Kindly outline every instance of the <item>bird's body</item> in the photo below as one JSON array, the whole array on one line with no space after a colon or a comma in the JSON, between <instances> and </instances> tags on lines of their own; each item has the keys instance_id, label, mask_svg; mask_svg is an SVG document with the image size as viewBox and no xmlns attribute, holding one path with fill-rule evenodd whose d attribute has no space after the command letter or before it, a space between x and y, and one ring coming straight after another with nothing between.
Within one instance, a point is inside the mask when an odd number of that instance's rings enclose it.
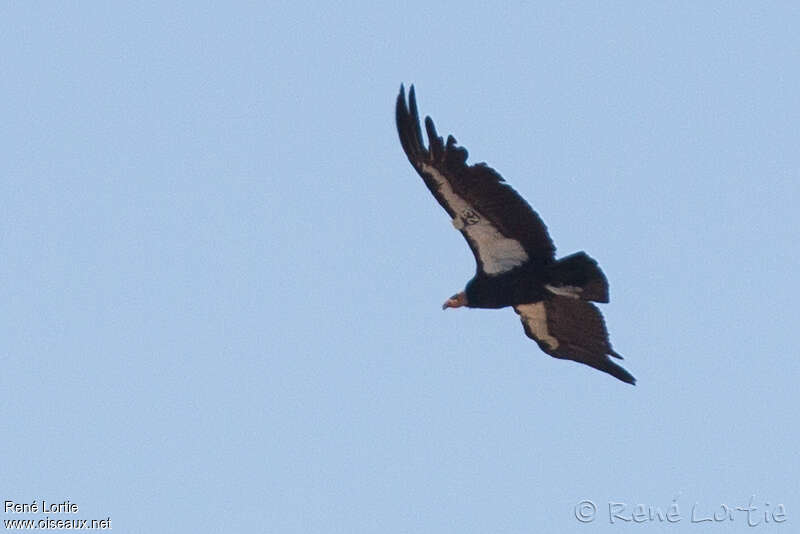
<instances>
[{"instance_id":1,"label":"bird's body","mask_svg":"<svg viewBox=\"0 0 800 534\"><path fill-rule=\"evenodd\" d=\"M542 300L546 297L544 286L547 281L545 267L522 266L513 270L493 277L479 274L473 277L467 284L465 288L467 307L495 309Z\"/></svg>"},{"instance_id":2,"label":"bird's body","mask_svg":"<svg viewBox=\"0 0 800 534\"><path fill-rule=\"evenodd\" d=\"M597 263L583 251L556 260L555 248L542 220L528 204L499 174L483 163L467 165L467 151L450 135L446 143L438 136L430 116L424 121L430 146L424 147L413 85L410 87L408 106L402 86L396 104L396 120L401 143L408 158L434 196L451 218L452 224L464 236L473 252L477 265L476 275L466 284L465 290L448 299L442 307L500 308L512 306L521 318L526 334L537 342L542 350L554 357L573 360L595 367L631 384L635 383L634 377L608 357L622 358L611 347L602 314L591 302L608 302L608 283Z\"/></svg>"}]
</instances>

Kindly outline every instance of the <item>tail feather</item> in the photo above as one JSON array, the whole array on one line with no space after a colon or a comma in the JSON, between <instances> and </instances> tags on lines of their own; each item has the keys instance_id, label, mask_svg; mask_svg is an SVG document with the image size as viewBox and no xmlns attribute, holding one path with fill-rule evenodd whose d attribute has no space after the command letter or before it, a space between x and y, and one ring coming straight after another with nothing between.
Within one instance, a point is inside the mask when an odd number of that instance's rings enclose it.
<instances>
[{"instance_id":1,"label":"tail feather","mask_svg":"<svg viewBox=\"0 0 800 534\"><path fill-rule=\"evenodd\" d=\"M551 280L552 290L557 293L559 288L580 288L574 295L583 300L605 303L609 302L609 296L608 283L606 278L596 261L582 251L565 257L552 264Z\"/></svg>"}]
</instances>

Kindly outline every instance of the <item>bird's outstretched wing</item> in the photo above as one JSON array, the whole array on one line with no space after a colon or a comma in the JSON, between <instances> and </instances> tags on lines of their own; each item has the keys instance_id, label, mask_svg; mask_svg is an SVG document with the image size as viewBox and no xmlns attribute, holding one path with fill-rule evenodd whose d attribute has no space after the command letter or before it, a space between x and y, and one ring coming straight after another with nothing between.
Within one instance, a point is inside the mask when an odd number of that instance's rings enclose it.
<instances>
[{"instance_id":1,"label":"bird's outstretched wing","mask_svg":"<svg viewBox=\"0 0 800 534\"><path fill-rule=\"evenodd\" d=\"M467 165L468 150L458 146L454 137L449 135L446 143L438 136L432 119L426 116L425 123L429 147L424 146L413 84L409 90L408 105L402 85L396 103L396 121L401 144L408 158L434 196L451 217L453 224L465 237L476 259L478 272L491 276L505 272L529 262L547 264L554 261L555 248L542 220L523 198L495 171L484 163Z\"/></svg>"},{"instance_id":2,"label":"bird's outstretched wing","mask_svg":"<svg viewBox=\"0 0 800 534\"><path fill-rule=\"evenodd\" d=\"M622 359L611 347L603 318L598 308L589 302L565 296L555 295L550 298L539 302L514 306L515 311L519 314L526 334L535 341L544 352L556 358L573 360L590 366L610 374L622 381L633 385L637 381L631 374L611 360L609 356Z\"/></svg>"}]
</instances>

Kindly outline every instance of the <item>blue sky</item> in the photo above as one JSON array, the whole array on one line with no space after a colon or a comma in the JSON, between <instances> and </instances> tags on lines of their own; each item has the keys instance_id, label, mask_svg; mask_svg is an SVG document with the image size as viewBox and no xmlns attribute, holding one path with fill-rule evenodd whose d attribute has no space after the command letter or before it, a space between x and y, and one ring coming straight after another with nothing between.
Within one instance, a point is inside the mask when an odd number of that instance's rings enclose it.
<instances>
[{"instance_id":1,"label":"blue sky","mask_svg":"<svg viewBox=\"0 0 800 534\"><path fill-rule=\"evenodd\" d=\"M695 521L726 507L784 508L786 522L754 528L788 533L800 520L797 397L797 287L800 183L800 9L792 3L634 3L506 4L428 2L395 4L23 3L0 6L4 158L0 158L2 333L0 495L4 500L78 503L80 512L50 517L110 520L121 532L663 532L753 532L743 511L719 525ZM441 310L440 305L473 275L472 254L405 159L393 125L393 105L401 82L416 85L420 109L470 150L470 162L486 161L505 176L546 221L561 256L583 249L599 261L611 283L611 303L602 307L614 346L639 382L634 388L584 366L547 357L525 335L513 310ZM610 522L609 503L623 503L628 518L637 504L667 510L675 500L681 521ZM593 501L598 514L588 527L576 519L576 505ZM3 520L45 516L3 513Z\"/></svg>"}]
</instances>

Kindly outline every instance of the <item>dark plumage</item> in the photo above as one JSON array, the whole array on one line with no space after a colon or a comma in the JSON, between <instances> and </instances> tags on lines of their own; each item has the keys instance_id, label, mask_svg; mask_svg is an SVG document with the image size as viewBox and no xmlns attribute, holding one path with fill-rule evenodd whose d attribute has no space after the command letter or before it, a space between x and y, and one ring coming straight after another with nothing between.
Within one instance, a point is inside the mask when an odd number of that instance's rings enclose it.
<instances>
[{"instance_id":1,"label":"dark plumage","mask_svg":"<svg viewBox=\"0 0 800 534\"><path fill-rule=\"evenodd\" d=\"M596 261L582 251L557 260L554 245L542 220L526 201L495 171L484 163L467 165L468 152L450 135L445 142L437 133L431 117L424 118L429 146L424 145L413 85L409 88L408 103L402 85L396 102L396 121L401 144L409 160L435 198L451 218L454 226L466 239L476 259L476 274L467 284L465 290L448 299L443 307L499 308L512 306L519 315L526 333L546 353L557 358L573 360L606 372L627 383L636 384L633 376L608 357L622 358L611 347L603 318L598 308L590 302L608 302L608 283Z\"/></svg>"}]
</instances>

